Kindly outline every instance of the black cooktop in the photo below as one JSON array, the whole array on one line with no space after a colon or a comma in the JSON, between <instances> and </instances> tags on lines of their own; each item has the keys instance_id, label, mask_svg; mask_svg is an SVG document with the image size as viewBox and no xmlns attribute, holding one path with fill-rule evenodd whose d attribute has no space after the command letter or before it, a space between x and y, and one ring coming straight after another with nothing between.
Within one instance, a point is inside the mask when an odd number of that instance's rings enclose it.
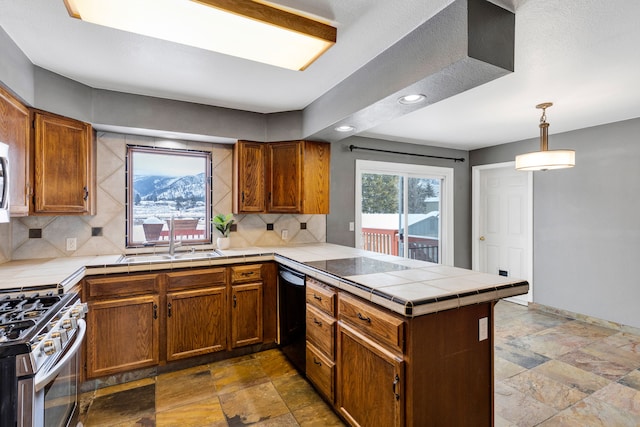
<instances>
[{"instance_id":1,"label":"black cooktop","mask_svg":"<svg viewBox=\"0 0 640 427\"><path fill-rule=\"evenodd\" d=\"M409 269L408 267L393 263L365 257L356 257L352 258L348 258L306 262L304 264L311 267L316 268L325 272L339 276L349 276L397 271Z\"/></svg>"}]
</instances>

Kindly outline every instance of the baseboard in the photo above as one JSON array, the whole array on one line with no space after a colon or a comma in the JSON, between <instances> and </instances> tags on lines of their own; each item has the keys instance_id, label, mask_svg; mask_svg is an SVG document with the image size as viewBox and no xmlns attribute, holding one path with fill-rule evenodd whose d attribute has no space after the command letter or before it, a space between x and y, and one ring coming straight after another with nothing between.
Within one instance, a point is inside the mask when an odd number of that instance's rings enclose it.
<instances>
[{"instance_id":1,"label":"baseboard","mask_svg":"<svg viewBox=\"0 0 640 427\"><path fill-rule=\"evenodd\" d=\"M630 326L607 320L597 318L549 306L531 302L527 305L531 309L566 317L584 322L590 324L637 335L640 335L640 328Z\"/></svg>"}]
</instances>

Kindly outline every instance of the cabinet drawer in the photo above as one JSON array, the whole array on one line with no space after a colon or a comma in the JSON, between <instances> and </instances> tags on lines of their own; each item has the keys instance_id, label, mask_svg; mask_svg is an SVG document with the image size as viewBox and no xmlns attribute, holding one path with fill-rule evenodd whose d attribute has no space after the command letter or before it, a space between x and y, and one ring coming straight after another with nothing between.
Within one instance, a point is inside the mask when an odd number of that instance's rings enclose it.
<instances>
[{"instance_id":1,"label":"cabinet drawer","mask_svg":"<svg viewBox=\"0 0 640 427\"><path fill-rule=\"evenodd\" d=\"M404 348L404 320L383 311L375 307L370 304L340 292L338 303L339 320L346 322L369 335L383 344L391 346L391 349L403 352Z\"/></svg>"},{"instance_id":2,"label":"cabinet drawer","mask_svg":"<svg viewBox=\"0 0 640 427\"><path fill-rule=\"evenodd\" d=\"M225 267L195 272L190 270L170 272L166 273L167 277L167 286L169 290L178 290L210 287L216 285L225 285Z\"/></svg>"},{"instance_id":3,"label":"cabinet drawer","mask_svg":"<svg viewBox=\"0 0 640 427\"><path fill-rule=\"evenodd\" d=\"M335 354L334 350L335 334L335 325L336 321L333 317L329 316L309 305L307 305L306 316L306 332L307 340L312 343L327 356L333 360Z\"/></svg>"},{"instance_id":4,"label":"cabinet drawer","mask_svg":"<svg viewBox=\"0 0 640 427\"><path fill-rule=\"evenodd\" d=\"M89 278L85 279L86 287L86 298L90 300L99 298L137 295L144 294L152 294L158 292L156 274L146 274L142 275L121 277L111 277Z\"/></svg>"},{"instance_id":5,"label":"cabinet drawer","mask_svg":"<svg viewBox=\"0 0 640 427\"><path fill-rule=\"evenodd\" d=\"M321 351L314 347L311 343L307 342L306 349L306 376L316 387L320 393L332 403L334 402L335 368L335 363L324 356Z\"/></svg>"},{"instance_id":6,"label":"cabinet drawer","mask_svg":"<svg viewBox=\"0 0 640 427\"><path fill-rule=\"evenodd\" d=\"M238 283L252 281L258 281L262 280L261 269L261 264L254 264L250 265L245 265L235 266L231 267L231 279L232 283Z\"/></svg>"},{"instance_id":7,"label":"cabinet drawer","mask_svg":"<svg viewBox=\"0 0 640 427\"><path fill-rule=\"evenodd\" d=\"M306 284L306 302L331 316L335 316L335 306L336 292L331 288L314 279L307 277Z\"/></svg>"}]
</instances>

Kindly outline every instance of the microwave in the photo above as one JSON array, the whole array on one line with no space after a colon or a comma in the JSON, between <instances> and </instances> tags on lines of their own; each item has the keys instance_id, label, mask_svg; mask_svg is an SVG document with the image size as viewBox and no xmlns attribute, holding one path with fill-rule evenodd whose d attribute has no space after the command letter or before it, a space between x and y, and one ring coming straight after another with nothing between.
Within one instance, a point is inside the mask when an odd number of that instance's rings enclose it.
<instances>
[{"instance_id":1,"label":"microwave","mask_svg":"<svg viewBox=\"0 0 640 427\"><path fill-rule=\"evenodd\" d=\"M9 183L9 145L0 142L0 223L4 223L9 222L9 196L10 192Z\"/></svg>"}]
</instances>

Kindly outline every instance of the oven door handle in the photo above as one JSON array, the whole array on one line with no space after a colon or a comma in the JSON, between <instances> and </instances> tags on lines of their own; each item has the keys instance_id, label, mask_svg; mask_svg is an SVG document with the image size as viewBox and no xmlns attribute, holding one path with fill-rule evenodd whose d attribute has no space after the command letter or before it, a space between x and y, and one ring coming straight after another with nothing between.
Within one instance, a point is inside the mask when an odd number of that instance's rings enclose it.
<instances>
[{"instance_id":1,"label":"oven door handle","mask_svg":"<svg viewBox=\"0 0 640 427\"><path fill-rule=\"evenodd\" d=\"M71 358L75 356L81 346L86 333L86 322L82 319L78 319L78 330L76 334L76 338L72 346L68 350L66 354L58 361L56 365L47 372L37 372L34 379L35 389L36 392L45 387L64 367L69 360Z\"/></svg>"}]
</instances>

